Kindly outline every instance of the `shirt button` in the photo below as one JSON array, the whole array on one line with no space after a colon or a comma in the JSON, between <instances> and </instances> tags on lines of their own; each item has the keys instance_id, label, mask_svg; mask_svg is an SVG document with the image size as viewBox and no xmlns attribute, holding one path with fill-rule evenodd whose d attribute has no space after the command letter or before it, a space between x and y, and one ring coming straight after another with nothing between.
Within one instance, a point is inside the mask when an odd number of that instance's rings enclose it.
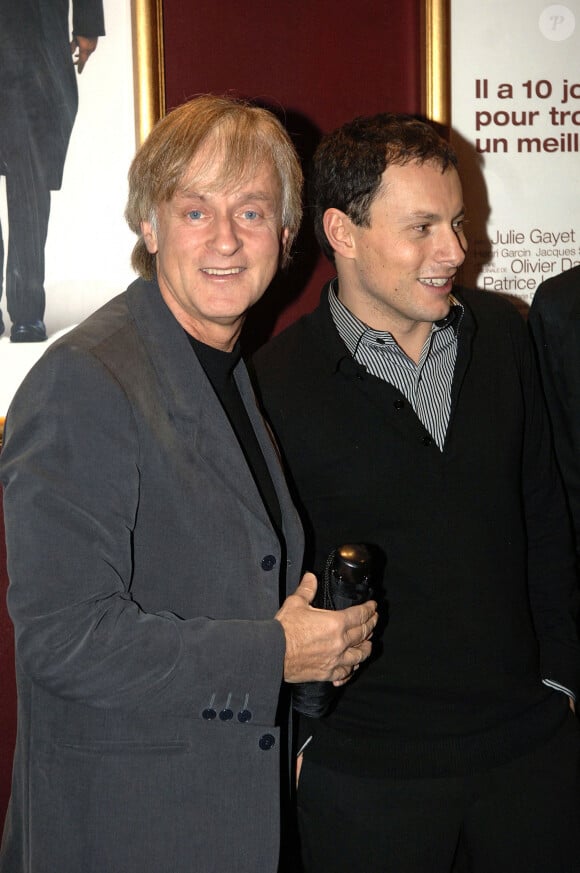
<instances>
[{"instance_id":1,"label":"shirt button","mask_svg":"<svg viewBox=\"0 0 580 873\"><path fill-rule=\"evenodd\" d=\"M275 744L275 739L273 735L269 734L264 734L259 740L259 745L260 749L265 750L270 750Z\"/></svg>"},{"instance_id":2,"label":"shirt button","mask_svg":"<svg viewBox=\"0 0 580 873\"><path fill-rule=\"evenodd\" d=\"M432 445L433 441L432 437L428 435L424 435L426 436L423 436L422 441L423 445L428 446Z\"/></svg>"},{"instance_id":3,"label":"shirt button","mask_svg":"<svg viewBox=\"0 0 580 873\"><path fill-rule=\"evenodd\" d=\"M261 566L264 571L270 571L275 567L276 563L276 557L273 555L267 555L262 558L261 562Z\"/></svg>"},{"instance_id":4,"label":"shirt button","mask_svg":"<svg viewBox=\"0 0 580 873\"><path fill-rule=\"evenodd\" d=\"M395 400L393 404L394 408L397 410L403 409L405 404L403 399L399 398L400 399Z\"/></svg>"},{"instance_id":5,"label":"shirt button","mask_svg":"<svg viewBox=\"0 0 580 873\"><path fill-rule=\"evenodd\" d=\"M202 718L206 720L212 720L216 718L216 711L211 708L207 708L203 710L202 714Z\"/></svg>"}]
</instances>

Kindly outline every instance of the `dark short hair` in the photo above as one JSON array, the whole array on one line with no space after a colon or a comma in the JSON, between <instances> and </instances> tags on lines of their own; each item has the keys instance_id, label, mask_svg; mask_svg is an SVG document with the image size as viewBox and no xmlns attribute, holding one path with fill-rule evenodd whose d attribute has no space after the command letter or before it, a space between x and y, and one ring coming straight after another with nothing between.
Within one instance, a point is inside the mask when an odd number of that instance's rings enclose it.
<instances>
[{"instance_id":1,"label":"dark short hair","mask_svg":"<svg viewBox=\"0 0 580 873\"><path fill-rule=\"evenodd\" d=\"M437 131L433 125L416 116L390 113L382 113L372 116L357 118L324 137L315 152L310 181L310 201L314 211L314 226L317 239L325 255L334 263L334 252L326 236L323 225L323 216L327 209L336 208L344 212L356 225L369 227L369 213L371 205L380 187L383 173L389 165L430 162L440 166L442 173L450 166L457 168L457 157L452 147Z\"/></svg>"}]
</instances>

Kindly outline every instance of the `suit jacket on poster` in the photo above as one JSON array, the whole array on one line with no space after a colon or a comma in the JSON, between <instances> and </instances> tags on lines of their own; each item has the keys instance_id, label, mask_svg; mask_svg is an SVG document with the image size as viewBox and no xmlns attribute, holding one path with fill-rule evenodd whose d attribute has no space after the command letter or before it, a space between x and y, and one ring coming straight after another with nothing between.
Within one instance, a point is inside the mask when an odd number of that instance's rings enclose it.
<instances>
[{"instance_id":1,"label":"suit jacket on poster","mask_svg":"<svg viewBox=\"0 0 580 873\"><path fill-rule=\"evenodd\" d=\"M0 0L0 173L10 172L12 161L17 160L25 142L30 143L30 151L39 165L48 189L56 190L60 188L67 149L78 106L76 75L71 55L69 24L69 0ZM103 0L72 0L73 33L88 37L104 35Z\"/></svg>"},{"instance_id":2,"label":"suit jacket on poster","mask_svg":"<svg viewBox=\"0 0 580 873\"><path fill-rule=\"evenodd\" d=\"M281 507L286 552L275 533L232 428L184 333L163 302L157 284L139 281L50 348L26 379L9 411L0 468L4 485L9 577L9 610L15 625L19 716L12 794L0 862L1 873L247 873L276 873L279 834L279 773L281 746L277 717L285 644L282 626L273 619L286 587L293 590L298 583L303 549L302 533L275 452L256 408L244 364L236 366L236 380L271 474Z\"/></svg>"},{"instance_id":3,"label":"suit jacket on poster","mask_svg":"<svg viewBox=\"0 0 580 873\"><path fill-rule=\"evenodd\" d=\"M569 503L574 525L577 552L580 557L580 265L570 270L547 280L538 287L530 312L529 321L536 345L545 393L552 424L556 453Z\"/></svg>"}]
</instances>

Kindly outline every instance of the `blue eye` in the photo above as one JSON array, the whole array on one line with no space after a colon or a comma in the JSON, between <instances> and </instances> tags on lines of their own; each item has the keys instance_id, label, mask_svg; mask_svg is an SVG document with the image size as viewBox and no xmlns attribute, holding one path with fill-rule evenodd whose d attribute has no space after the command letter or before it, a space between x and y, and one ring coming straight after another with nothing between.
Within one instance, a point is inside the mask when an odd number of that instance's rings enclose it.
<instances>
[{"instance_id":1,"label":"blue eye","mask_svg":"<svg viewBox=\"0 0 580 873\"><path fill-rule=\"evenodd\" d=\"M196 220L201 218L202 217L202 213L199 209L194 209L188 213L188 217L193 220Z\"/></svg>"},{"instance_id":2,"label":"blue eye","mask_svg":"<svg viewBox=\"0 0 580 873\"><path fill-rule=\"evenodd\" d=\"M250 219L248 220L253 220L259 217L259 215L257 211L253 210L245 210L243 214L245 218Z\"/></svg>"}]
</instances>

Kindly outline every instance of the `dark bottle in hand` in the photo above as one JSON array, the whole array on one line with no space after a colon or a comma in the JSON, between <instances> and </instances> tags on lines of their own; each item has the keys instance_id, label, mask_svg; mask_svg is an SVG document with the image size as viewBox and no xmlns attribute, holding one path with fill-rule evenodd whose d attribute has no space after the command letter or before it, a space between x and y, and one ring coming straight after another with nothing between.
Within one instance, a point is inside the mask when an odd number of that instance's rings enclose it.
<instances>
[{"instance_id":1,"label":"dark bottle in hand","mask_svg":"<svg viewBox=\"0 0 580 873\"><path fill-rule=\"evenodd\" d=\"M368 548L363 544L346 544L336 549L329 555L312 605L318 608L339 610L365 602L372 596L371 582L371 558ZM326 714L337 690L331 682L298 683L293 689L293 707L302 714L316 719Z\"/></svg>"}]
</instances>

